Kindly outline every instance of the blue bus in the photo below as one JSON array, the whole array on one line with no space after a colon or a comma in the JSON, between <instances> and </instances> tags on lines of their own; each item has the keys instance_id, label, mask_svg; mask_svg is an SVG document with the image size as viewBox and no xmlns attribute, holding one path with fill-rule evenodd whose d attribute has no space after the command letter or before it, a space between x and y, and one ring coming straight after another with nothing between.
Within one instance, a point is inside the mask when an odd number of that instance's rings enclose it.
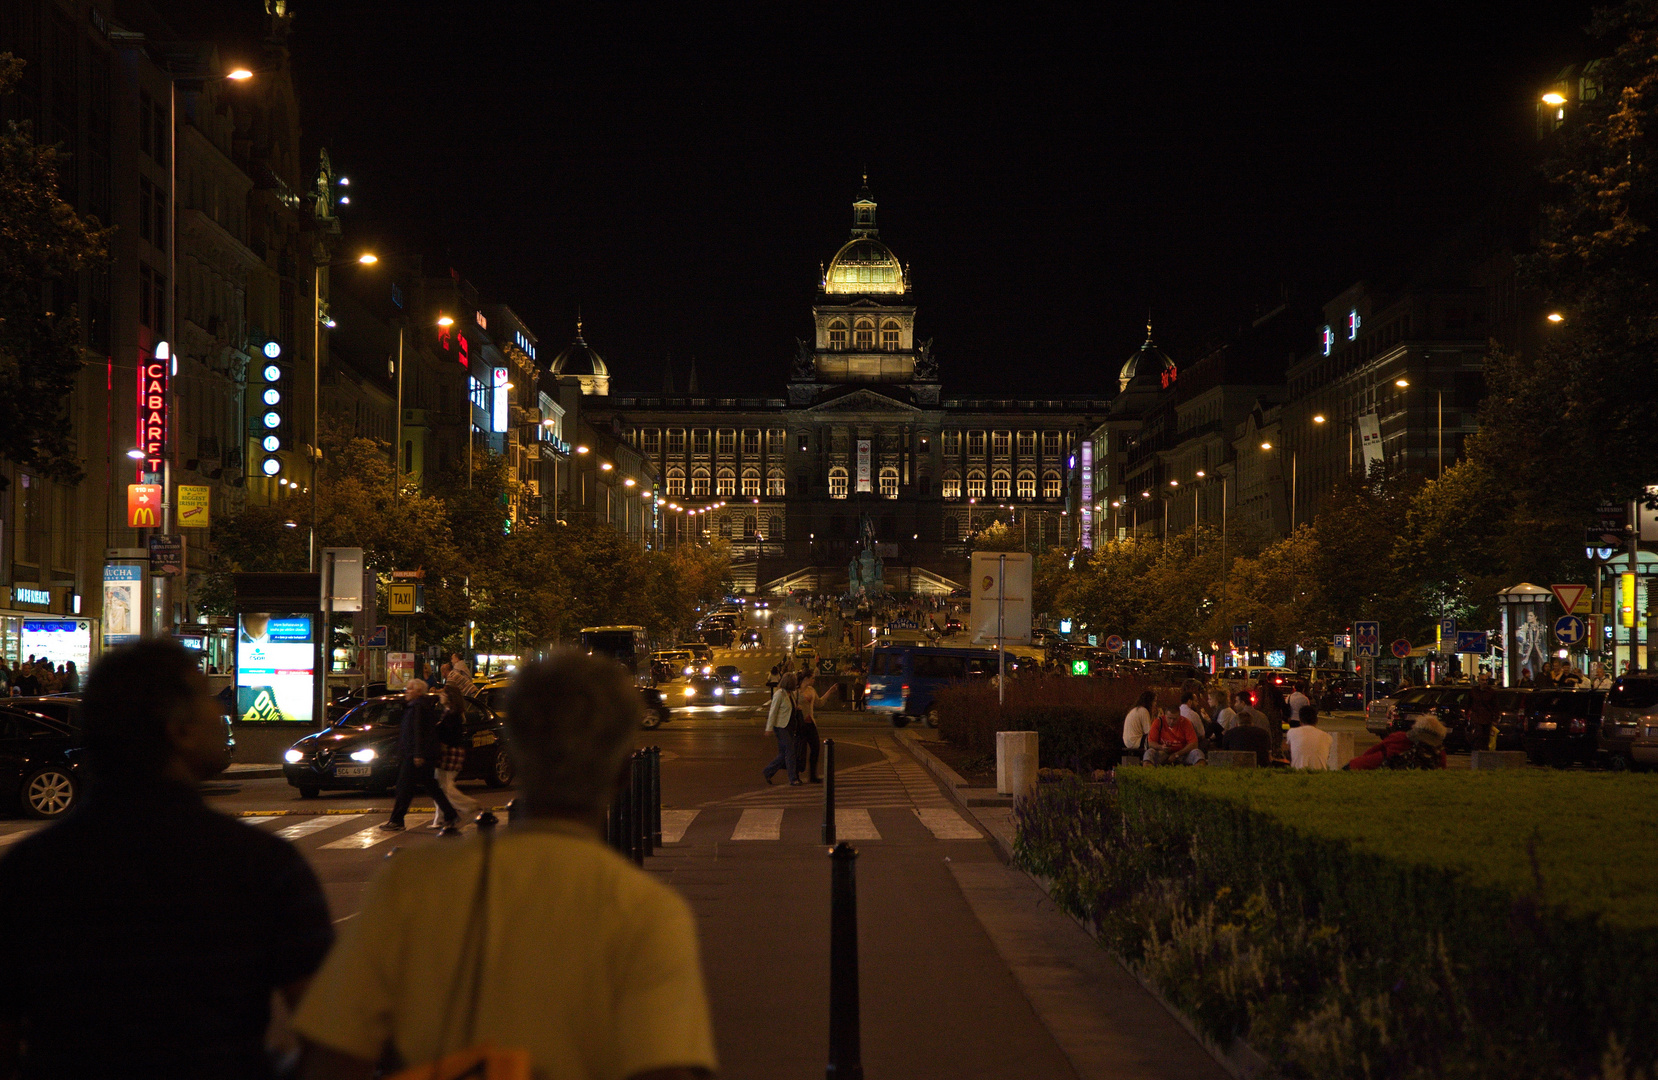
<instances>
[{"instance_id":1,"label":"blue bus","mask_svg":"<svg viewBox=\"0 0 1658 1080\"><path fill-rule=\"evenodd\" d=\"M913 719L923 719L928 726L936 727L938 722L934 701L938 689L952 682L990 679L998 673L998 658L995 649L941 647L917 645L877 646L872 652L868 673L867 707L870 711L890 713L895 726L904 727ZM1007 672L1011 675L1020 663L1019 657L1005 652Z\"/></svg>"}]
</instances>

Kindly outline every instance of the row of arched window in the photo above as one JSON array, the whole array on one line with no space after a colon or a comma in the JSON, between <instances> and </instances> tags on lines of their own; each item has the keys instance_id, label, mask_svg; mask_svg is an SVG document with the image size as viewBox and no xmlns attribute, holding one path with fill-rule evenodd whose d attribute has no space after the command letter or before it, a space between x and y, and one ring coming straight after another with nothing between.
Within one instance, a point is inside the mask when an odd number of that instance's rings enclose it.
<instances>
[{"instance_id":1,"label":"row of arched window","mask_svg":"<svg viewBox=\"0 0 1658 1080\"><path fill-rule=\"evenodd\" d=\"M667 496L736 496L757 497L762 495L760 470L756 468L744 468L739 475L735 469L722 467L713 473L705 466L694 466L690 472L690 489L687 493L685 468L671 465L666 471L665 486ZM786 479L782 468L773 468L766 473L764 496L779 497L786 495Z\"/></svg>"},{"instance_id":2,"label":"row of arched window","mask_svg":"<svg viewBox=\"0 0 1658 1080\"><path fill-rule=\"evenodd\" d=\"M984 471L974 469L967 472L965 496L972 498L1004 498L1035 499L1037 495L1037 474L1032 470L1020 470L1015 478L1007 470L999 469L990 472L988 493ZM1062 493L1062 481L1057 469L1044 472L1041 479L1041 497L1045 499L1059 499ZM941 496L947 499L958 499L964 497L962 476L953 470L944 475L941 485Z\"/></svg>"},{"instance_id":3,"label":"row of arched window","mask_svg":"<svg viewBox=\"0 0 1658 1080\"><path fill-rule=\"evenodd\" d=\"M760 522L755 514L746 514L741 521L741 538L746 540L773 541L780 541L784 539L783 516L776 514L770 515L766 521L766 528L764 533L759 532ZM718 520L718 535L725 539L733 539L734 522L732 517L722 515Z\"/></svg>"},{"instance_id":4,"label":"row of arched window","mask_svg":"<svg viewBox=\"0 0 1658 1080\"><path fill-rule=\"evenodd\" d=\"M877 325L875 319L859 318L854 321L851 327L851 347L860 351L870 351L875 349L877 344ZM900 324L895 320L888 319L879 325L879 346L882 351L897 351L900 347ZM848 323L841 319L833 319L828 326L829 348L836 350L848 349Z\"/></svg>"},{"instance_id":5,"label":"row of arched window","mask_svg":"<svg viewBox=\"0 0 1658 1080\"><path fill-rule=\"evenodd\" d=\"M877 474L878 492L883 498L896 499L899 494L899 473L895 467L882 467ZM849 491L849 473L845 467L835 466L829 470L829 493L832 498L847 498Z\"/></svg>"}]
</instances>

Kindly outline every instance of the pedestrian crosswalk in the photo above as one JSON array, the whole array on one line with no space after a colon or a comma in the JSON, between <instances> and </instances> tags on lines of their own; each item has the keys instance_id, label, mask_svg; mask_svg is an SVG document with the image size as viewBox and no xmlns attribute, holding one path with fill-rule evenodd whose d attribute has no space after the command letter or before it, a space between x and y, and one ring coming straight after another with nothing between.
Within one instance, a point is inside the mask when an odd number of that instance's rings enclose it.
<instances>
[{"instance_id":1,"label":"pedestrian crosswalk","mask_svg":"<svg viewBox=\"0 0 1658 1080\"><path fill-rule=\"evenodd\" d=\"M822 809L751 807L733 813L733 808L718 807L693 810L663 810L663 845L683 845L790 841L821 842ZM838 807L835 814L836 840L858 841L907 840L979 840L983 834L955 809L940 807L916 808Z\"/></svg>"},{"instance_id":2,"label":"pedestrian crosswalk","mask_svg":"<svg viewBox=\"0 0 1658 1080\"><path fill-rule=\"evenodd\" d=\"M925 768L896 746L887 746L884 738L878 746L887 760L836 770L837 803L869 808L914 807L948 808L952 805ZM821 784L790 786L782 782L783 774L778 775L778 784L727 799L721 805L786 807L821 805L824 796Z\"/></svg>"}]
</instances>

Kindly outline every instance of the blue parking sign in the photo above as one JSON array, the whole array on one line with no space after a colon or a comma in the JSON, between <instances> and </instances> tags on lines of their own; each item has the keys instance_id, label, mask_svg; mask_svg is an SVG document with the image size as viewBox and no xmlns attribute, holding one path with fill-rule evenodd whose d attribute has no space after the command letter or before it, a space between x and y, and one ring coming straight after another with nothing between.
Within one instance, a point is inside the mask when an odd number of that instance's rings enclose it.
<instances>
[{"instance_id":1,"label":"blue parking sign","mask_svg":"<svg viewBox=\"0 0 1658 1080\"><path fill-rule=\"evenodd\" d=\"M1442 641L1452 641L1456 640L1458 632L1455 618L1448 617L1442 619L1440 625L1440 637Z\"/></svg>"}]
</instances>

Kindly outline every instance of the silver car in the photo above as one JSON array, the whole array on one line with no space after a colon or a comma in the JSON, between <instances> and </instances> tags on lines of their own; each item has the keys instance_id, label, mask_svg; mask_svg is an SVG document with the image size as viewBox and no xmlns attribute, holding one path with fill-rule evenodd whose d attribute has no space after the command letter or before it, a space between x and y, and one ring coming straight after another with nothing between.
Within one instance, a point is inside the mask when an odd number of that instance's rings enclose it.
<instances>
[{"instance_id":1,"label":"silver car","mask_svg":"<svg viewBox=\"0 0 1658 1080\"><path fill-rule=\"evenodd\" d=\"M1634 764L1658 764L1658 675L1628 675L1616 680L1605 701L1599 735L1599 747L1615 758Z\"/></svg>"}]
</instances>

